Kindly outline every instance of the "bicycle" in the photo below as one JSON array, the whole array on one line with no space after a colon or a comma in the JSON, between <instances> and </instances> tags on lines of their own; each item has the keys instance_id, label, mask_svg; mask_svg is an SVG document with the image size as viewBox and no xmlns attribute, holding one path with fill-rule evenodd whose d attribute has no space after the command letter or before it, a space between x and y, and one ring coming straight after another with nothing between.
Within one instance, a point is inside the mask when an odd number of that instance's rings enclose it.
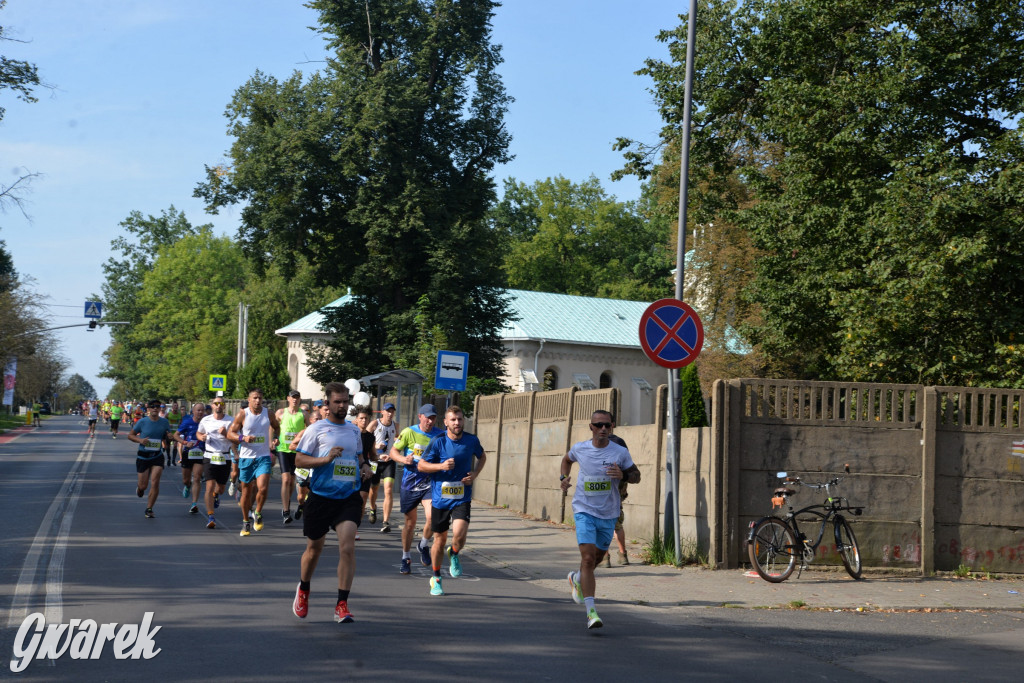
<instances>
[{"instance_id":1,"label":"bicycle","mask_svg":"<svg viewBox=\"0 0 1024 683\"><path fill-rule=\"evenodd\" d=\"M751 523L747 543L749 559L758 574L765 580L774 583L785 581L793 572L797 559L801 559L800 574L813 560L817 549L824 537L826 525L831 518L833 525L835 546L846 570L854 579L860 579L862 571L861 558L854 533L842 512L849 512L856 516L863 514L863 506L851 506L847 498L831 496L831 489L838 486L841 478L835 477L825 483L813 484L802 482L799 477L789 477L786 472L779 472L777 476L785 483L796 484L817 490L824 489L827 497L824 503L807 506L795 511L788 499L798 491L782 486L775 489L772 499L773 509L788 505L789 513L783 518L771 514ZM817 537L814 543L800 530L799 515L813 515L801 521L821 522ZM845 465L845 473L849 473L849 466Z\"/></svg>"}]
</instances>

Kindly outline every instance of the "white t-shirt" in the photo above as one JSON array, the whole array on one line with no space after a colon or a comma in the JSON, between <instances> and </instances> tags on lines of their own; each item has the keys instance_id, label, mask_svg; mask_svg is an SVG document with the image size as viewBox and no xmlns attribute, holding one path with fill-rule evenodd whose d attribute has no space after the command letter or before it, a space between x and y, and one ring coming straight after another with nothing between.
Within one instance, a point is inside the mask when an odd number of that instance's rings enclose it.
<instances>
[{"instance_id":1,"label":"white t-shirt","mask_svg":"<svg viewBox=\"0 0 1024 683\"><path fill-rule=\"evenodd\" d=\"M209 454L214 454L229 453L231 449L231 442L227 439L226 434L220 434L219 431L222 427L228 430L232 424L233 418L227 415L219 419L213 414L204 417L200 422L197 433L205 435L205 451ZM230 460L230 454L227 456Z\"/></svg>"},{"instance_id":2,"label":"white t-shirt","mask_svg":"<svg viewBox=\"0 0 1024 683\"><path fill-rule=\"evenodd\" d=\"M600 519L609 519L618 518L621 510L621 502L618 487L619 480L609 477L606 470L610 466L616 464L624 471L634 465L628 450L612 442L602 448L595 447L590 439L574 444L568 454L569 459L579 465L575 492L572 505L574 513L585 513Z\"/></svg>"}]
</instances>

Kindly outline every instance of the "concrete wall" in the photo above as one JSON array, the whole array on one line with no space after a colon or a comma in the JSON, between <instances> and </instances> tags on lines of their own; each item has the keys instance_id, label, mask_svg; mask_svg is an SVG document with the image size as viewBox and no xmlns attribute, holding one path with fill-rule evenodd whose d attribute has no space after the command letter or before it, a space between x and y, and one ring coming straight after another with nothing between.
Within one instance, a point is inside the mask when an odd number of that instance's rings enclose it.
<instances>
[{"instance_id":1,"label":"concrete wall","mask_svg":"<svg viewBox=\"0 0 1024 683\"><path fill-rule=\"evenodd\" d=\"M736 567L746 562L746 535L751 522L772 511L770 500L780 470L813 482L844 476L836 494L865 509L863 516L850 516L866 567L919 567L923 573L955 569L961 564L997 572L1024 573L1024 391L745 379L715 382L712 398L711 427L680 431L679 518L682 539L695 540L717 567ZM616 390L579 391L570 390L478 398L475 426L491 458L473 495L545 519L571 521L571 499L561 498L557 483L558 461L570 444L590 437L587 421L594 408L615 409L619 401ZM642 483L630 487L625 509L627 536L648 539L664 527L666 435L663 423L616 428L641 471ZM815 563L840 564L829 527ZM791 500L800 507L823 501L826 494L804 488ZM657 415L664 415L664 385L655 392ZM818 527L804 526L815 538Z\"/></svg>"}]
</instances>

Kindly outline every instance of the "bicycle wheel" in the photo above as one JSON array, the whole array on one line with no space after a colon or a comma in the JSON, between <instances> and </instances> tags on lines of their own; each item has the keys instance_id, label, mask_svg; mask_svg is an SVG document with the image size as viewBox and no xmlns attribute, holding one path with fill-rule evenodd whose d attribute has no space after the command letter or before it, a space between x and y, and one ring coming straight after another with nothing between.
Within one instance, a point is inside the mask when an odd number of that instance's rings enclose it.
<instances>
[{"instance_id":1,"label":"bicycle wheel","mask_svg":"<svg viewBox=\"0 0 1024 683\"><path fill-rule=\"evenodd\" d=\"M794 534L787 524L775 517L767 517L757 523L748 541L748 551L750 562L764 580L775 583L785 581L793 572L796 562L796 544Z\"/></svg>"},{"instance_id":2,"label":"bicycle wheel","mask_svg":"<svg viewBox=\"0 0 1024 683\"><path fill-rule=\"evenodd\" d=\"M862 567L861 558L855 536L849 523L842 517L837 516L834 520L835 539L837 550L847 571L853 579L861 579Z\"/></svg>"}]
</instances>

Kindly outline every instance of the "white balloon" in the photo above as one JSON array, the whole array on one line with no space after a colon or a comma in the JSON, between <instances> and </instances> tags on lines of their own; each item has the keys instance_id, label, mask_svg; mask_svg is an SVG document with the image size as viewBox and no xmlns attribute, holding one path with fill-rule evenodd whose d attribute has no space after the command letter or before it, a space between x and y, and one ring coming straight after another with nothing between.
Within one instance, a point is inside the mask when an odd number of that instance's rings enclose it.
<instances>
[{"instance_id":1,"label":"white balloon","mask_svg":"<svg viewBox=\"0 0 1024 683\"><path fill-rule=\"evenodd\" d=\"M344 384L348 389L351 396L361 391L361 386L359 381L354 378L350 378L345 381Z\"/></svg>"},{"instance_id":2,"label":"white balloon","mask_svg":"<svg viewBox=\"0 0 1024 683\"><path fill-rule=\"evenodd\" d=\"M366 406L370 405L371 400L371 396L366 392L359 392L354 395L354 399L352 402L353 405L362 406Z\"/></svg>"}]
</instances>

